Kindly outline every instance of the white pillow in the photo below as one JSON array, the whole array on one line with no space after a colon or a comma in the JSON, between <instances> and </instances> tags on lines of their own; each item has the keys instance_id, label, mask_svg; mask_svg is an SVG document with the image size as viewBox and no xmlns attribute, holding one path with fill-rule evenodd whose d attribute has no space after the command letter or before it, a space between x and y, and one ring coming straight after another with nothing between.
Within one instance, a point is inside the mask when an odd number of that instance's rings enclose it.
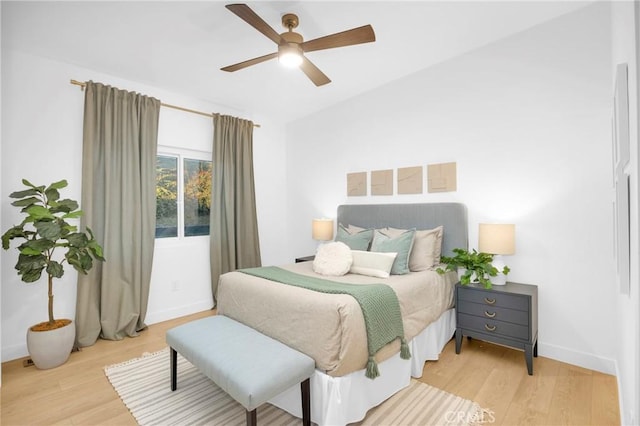
<instances>
[{"instance_id":1,"label":"white pillow","mask_svg":"<svg viewBox=\"0 0 640 426\"><path fill-rule=\"evenodd\" d=\"M313 270L319 274L329 276L339 276L344 275L349 271L353 261L351 250L345 243L339 242L330 242L321 245L317 250L313 264Z\"/></svg>"},{"instance_id":2,"label":"white pillow","mask_svg":"<svg viewBox=\"0 0 640 426\"><path fill-rule=\"evenodd\" d=\"M364 228L357 226L349 224L347 228L347 230L349 233L350 234L354 234L367 230L367 228Z\"/></svg>"},{"instance_id":3,"label":"white pillow","mask_svg":"<svg viewBox=\"0 0 640 426\"><path fill-rule=\"evenodd\" d=\"M398 253L388 252L375 252L352 250L353 262L350 271L352 273L383 278L388 278L394 261Z\"/></svg>"}]
</instances>

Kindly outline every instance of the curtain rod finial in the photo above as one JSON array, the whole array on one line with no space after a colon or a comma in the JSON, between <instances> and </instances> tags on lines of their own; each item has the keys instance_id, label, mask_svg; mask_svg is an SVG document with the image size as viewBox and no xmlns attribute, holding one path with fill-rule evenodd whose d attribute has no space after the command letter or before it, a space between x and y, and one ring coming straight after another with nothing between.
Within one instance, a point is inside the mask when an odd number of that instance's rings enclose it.
<instances>
[{"instance_id":1,"label":"curtain rod finial","mask_svg":"<svg viewBox=\"0 0 640 426\"><path fill-rule=\"evenodd\" d=\"M82 82L72 79L70 79L70 82L71 84L80 86L81 91L84 91L86 84L87 83Z\"/></svg>"}]
</instances>

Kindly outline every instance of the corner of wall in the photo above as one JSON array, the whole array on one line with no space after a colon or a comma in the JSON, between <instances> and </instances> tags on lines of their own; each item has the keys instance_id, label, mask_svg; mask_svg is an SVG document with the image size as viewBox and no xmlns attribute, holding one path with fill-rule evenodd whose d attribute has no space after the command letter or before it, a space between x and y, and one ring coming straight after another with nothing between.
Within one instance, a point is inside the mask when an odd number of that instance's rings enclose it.
<instances>
[{"instance_id":1,"label":"corner of wall","mask_svg":"<svg viewBox=\"0 0 640 426\"><path fill-rule=\"evenodd\" d=\"M615 353L615 368L618 384L621 423L625 425L637 425L640 420L640 365L640 267L640 200L638 196L640 184L639 170L640 166L640 120L638 114L640 107L640 56L637 51L640 44L640 2L612 2L612 70L620 63L628 63L628 86L630 161L628 167L629 189L630 285L630 293L626 295L616 293L617 299L615 328L617 335Z\"/></svg>"},{"instance_id":2,"label":"corner of wall","mask_svg":"<svg viewBox=\"0 0 640 426\"><path fill-rule=\"evenodd\" d=\"M0 369L0 388L2 384L2 376L1 367ZM1 300L2 302L1 290L0 292L0 319L1 317ZM2 347L1 328L0 326L0 348ZM0 261L0 277L2 273L2 267ZM0 175L0 187L1 189L2 183L2 179ZM4 196L0 188L0 197ZM0 158L2 158L1 147L0 148ZM0 119L0 134L1 132L1 118ZM0 224L1 222L1 216L2 216L0 211ZM1 98L1 88L0 90L0 100ZM1 107L0 108L0 117L1 117ZM1 140L1 135L0 138Z\"/></svg>"}]
</instances>

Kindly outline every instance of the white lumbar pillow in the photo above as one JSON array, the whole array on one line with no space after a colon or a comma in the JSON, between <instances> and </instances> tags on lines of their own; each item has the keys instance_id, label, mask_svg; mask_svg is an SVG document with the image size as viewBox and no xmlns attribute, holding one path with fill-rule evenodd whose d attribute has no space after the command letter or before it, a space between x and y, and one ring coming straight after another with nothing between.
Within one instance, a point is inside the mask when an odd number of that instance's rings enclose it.
<instances>
[{"instance_id":1,"label":"white lumbar pillow","mask_svg":"<svg viewBox=\"0 0 640 426\"><path fill-rule=\"evenodd\" d=\"M388 278L394 261L397 255L395 252L375 252L352 250L353 262L350 271L352 273L383 278Z\"/></svg>"},{"instance_id":2,"label":"white lumbar pillow","mask_svg":"<svg viewBox=\"0 0 640 426\"><path fill-rule=\"evenodd\" d=\"M329 242L331 243L322 244L318 249L313 264L313 270L319 274L329 276L342 276L349 272L353 261L351 250L345 243L339 242Z\"/></svg>"}]
</instances>

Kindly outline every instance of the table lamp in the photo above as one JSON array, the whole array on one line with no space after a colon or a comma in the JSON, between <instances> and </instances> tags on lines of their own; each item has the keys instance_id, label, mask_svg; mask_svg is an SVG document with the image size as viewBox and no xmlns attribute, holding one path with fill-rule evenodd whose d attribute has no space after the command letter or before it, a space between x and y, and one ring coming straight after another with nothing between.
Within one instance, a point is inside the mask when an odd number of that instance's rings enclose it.
<instances>
[{"instance_id":1,"label":"table lamp","mask_svg":"<svg viewBox=\"0 0 640 426\"><path fill-rule=\"evenodd\" d=\"M478 248L480 252L486 253L494 255L492 265L498 269L498 275L490 278L491 283L495 285L506 285L506 276L502 272L505 266L503 255L511 255L515 254L515 224L487 224L481 223L479 226L479 241Z\"/></svg>"},{"instance_id":2,"label":"table lamp","mask_svg":"<svg viewBox=\"0 0 640 426\"><path fill-rule=\"evenodd\" d=\"M333 219L324 219L313 219L312 224L312 239L320 241L329 241L333 239Z\"/></svg>"}]
</instances>

